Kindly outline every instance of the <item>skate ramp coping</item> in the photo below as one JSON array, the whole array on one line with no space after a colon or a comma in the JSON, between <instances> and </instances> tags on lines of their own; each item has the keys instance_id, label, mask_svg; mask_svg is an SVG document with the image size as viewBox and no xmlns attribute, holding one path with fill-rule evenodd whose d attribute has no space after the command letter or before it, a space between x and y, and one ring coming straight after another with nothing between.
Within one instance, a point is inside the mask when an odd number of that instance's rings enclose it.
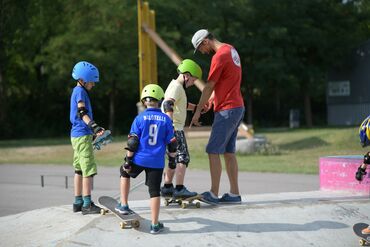
<instances>
[{"instance_id":1,"label":"skate ramp coping","mask_svg":"<svg viewBox=\"0 0 370 247\"><path fill-rule=\"evenodd\" d=\"M310 192L296 192L272 194L263 194L242 196L243 204L214 207L203 203L200 209L192 208L182 209L176 205L161 207L160 220L165 224L165 230L157 235L149 234L150 217L149 200L133 201L129 205L144 218L139 229L120 229L118 219L113 215L83 215L79 213L73 213L70 205L40 209L9 216L0 217L0 238L3 246L149 246L181 246L267 246L292 246L297 244L301 246L339 246L355 246L359 240L352 232L352 225L358 222L368 222L370 209L369 198L346 192L333 192L314 191Z\"/></svg>"}]
</instances>

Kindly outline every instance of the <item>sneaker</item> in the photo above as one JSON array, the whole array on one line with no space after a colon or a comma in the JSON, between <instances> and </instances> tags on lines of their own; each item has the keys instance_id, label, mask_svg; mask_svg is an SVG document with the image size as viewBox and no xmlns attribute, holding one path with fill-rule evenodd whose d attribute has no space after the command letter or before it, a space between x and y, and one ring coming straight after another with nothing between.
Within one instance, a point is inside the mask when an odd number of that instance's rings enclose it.
<instances>
[{"instance_id":1,"label":"sneaker","mask_svg":"<svg viewBox=\"0 0 370 247\"><path fill-rule=\"evenodd\" d=\"M132 214L132 210L130 209L128 205L121 205L121 203L119 203L115 208L115 210L121 214L126 215Z\"/></svg>"},{"instance_id":2,"label":"sneaker","mask_svg":"<svg viewBox=\"0 0 370 247\"><path fill-rule=\"evenodd\" d=\"M150 233L153 234L157 234L162 231L164 230L164 226L163 223L159 222L157 223L159 224L153 225L151 223L150 229Z\"/></svg>"},{"instance_id":3,"label":"sneaker","mask_svg":"<svg viewBox=\"0 0 370 247\"><path fill-rule=\"evenodd\" d=\"M80 204L73 203L73 212L80 212L82 210L82 206L83 204L82 203Z\"/></svg>"},{"instance_id":4,"label":"sneaker","mask_svg":"<svg viewBox=\"0 0 370 247\"><path fill-rule=\"evenodd\" d=\"M195 196L198 194L195 192L190 192L185 186L179 191L175 189L173 194L174 198L179 199L184 199Z\"/></svg>"},{"instance_id":5,"label":"sneaker","mask_svg":"<svg viewBox=\"0 0 370 247\"><path fill-rule=\"evenodd\" d=\"M362 230L362 234L370 234L370 227L366 227L366 228Z\"/></svg>"},{"instance_id":6,"label":"sneaker","mask_svg":"<svg viewBox=\"0 0 370 247\"><path fill-rule=\"evenodd\" d=\"M81 210L83 215L90 214L100 214L101 210L102 209L98 206L96 206L92 201L91 204L87 207L83 207L83 205Z\"/></svg>"},{"instance_id":7,"label":"sneaker","mask_svg":"<svg viewBox=\"0 0 370 247\"><path fill-rule=\"evenodd\" d=\"M175 191L174 187L167 188L163 186L162 188L161 186L161 196L164 197L173 197L174 189Z\"/></svg>"},{"instance_id":8,"label":"sneaker","mask_svg":"<svg viewBox=\"0 0 370 247\"><path fill-rule=\"evenodd\" d=\"M202 196L202 200L203 200L208 203L213 204L219 204L219 198L215 198L210 194L212 193L208 191L206 192L205 192L201 194Z\"/></svg>"},{"instance_id":9,"label":"sneaker","mask_svg":"<svg viewBox=\"0 0 370 247\"><path fill-rule=\"evenodd\" d=\"M230 193L226 193L220 198L219 202L225 204L240 204L241 202L241 197L240 195L236 196L232 196L228 194Z\"/></svg>"}]
</instances>

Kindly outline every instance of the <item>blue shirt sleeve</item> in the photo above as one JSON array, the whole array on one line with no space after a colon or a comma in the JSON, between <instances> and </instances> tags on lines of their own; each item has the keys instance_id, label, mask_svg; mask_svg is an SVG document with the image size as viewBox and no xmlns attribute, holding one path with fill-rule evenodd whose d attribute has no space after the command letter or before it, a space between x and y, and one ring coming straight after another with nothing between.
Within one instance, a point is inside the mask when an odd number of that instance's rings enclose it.
<instances>
[{"instance_id":1,"label":"blue shirt sleeve","mask_svg":"<svg viewBox=\"0 0 370 247\"><path fill-rule=\"evenodd\" d=\"M140 120L138 116L134 119L134 120L131 126L130 133L130 134L134 134L138 136L139 140L140 139L142 130L140 127Z\"/></svg>"}]
</instances>

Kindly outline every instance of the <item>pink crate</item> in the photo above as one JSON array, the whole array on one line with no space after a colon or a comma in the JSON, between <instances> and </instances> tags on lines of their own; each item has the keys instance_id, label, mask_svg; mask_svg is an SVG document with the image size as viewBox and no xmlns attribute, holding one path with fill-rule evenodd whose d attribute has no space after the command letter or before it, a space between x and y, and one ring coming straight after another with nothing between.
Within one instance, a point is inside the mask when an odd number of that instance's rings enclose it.
<instances>
[{"instance_id":1,"label":"pink crate","mask_svg":"<svg viewBox=\"0 0 370 247\"><path fill-rule=\"evenodd\" d=\"M355 178L355 174L358 168L363 162L363 156L330 156L326 157L321 157L319 161L320 169L320 190L337 190L357 192L361 194L368 195L370 194L370 164L367 168L367 175L365 175L363 180L360 184Z\"/></svg>"}]
</instances>

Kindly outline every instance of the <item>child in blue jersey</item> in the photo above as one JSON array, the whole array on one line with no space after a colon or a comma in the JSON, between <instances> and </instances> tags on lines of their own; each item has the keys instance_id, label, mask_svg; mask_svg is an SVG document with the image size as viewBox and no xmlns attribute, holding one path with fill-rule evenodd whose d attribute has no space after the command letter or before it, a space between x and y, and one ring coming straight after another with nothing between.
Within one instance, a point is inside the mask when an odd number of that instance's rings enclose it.
<instances>
[{"instance_id":1,"label":"child in blue jersey","mask_svg":"<svg viewBox=\"0 0 370 247\"><path fill-rule=\"evenodd\" d=\"M120 182L121 199L115 210L123 214L131 214L128 204L128 198L130 186L130 177L135 178L143 171L145 171L146 177L146 184L148 187L150 197L151 217L151 233L155 234L163 230L163 224L158 221L160 205L160 189L165 161L166 145L170 156L172 160L174 159L177 146L171 119L165 114L161 112L160 103L164 96L164 93L161 87L155 84L149 84L142 89L141 100L147 109L136 117L132 124L127 143L125 161L120 170L121 177Z\"/></svg>"},{"instance_id":2,"label":"child in blue jersey","mask_svg":"<svg viewBox=\"0 0 370 247\"><path fill-rule=\"evenodd\" d=\"M77 212L82 211L82 214L96 214L100 213L100 208L93 203L91 199L91 188L93 176L97 174L97 167L94 158L92 142L94 137L104 134L104 129L96 124L93 120L92 108L88 92L95 86L95 83L99 82L99 72L97 68L89 62L81 61L75 65L72 72L72 76L77 82L77 84L73 90L70 103L70 121L72 125L71 132L71 141L74 152L73 160L73 164L75 172L74 181L74 187L75 201L73 204L73 212Z\"/></svg>"}]
</instances>

